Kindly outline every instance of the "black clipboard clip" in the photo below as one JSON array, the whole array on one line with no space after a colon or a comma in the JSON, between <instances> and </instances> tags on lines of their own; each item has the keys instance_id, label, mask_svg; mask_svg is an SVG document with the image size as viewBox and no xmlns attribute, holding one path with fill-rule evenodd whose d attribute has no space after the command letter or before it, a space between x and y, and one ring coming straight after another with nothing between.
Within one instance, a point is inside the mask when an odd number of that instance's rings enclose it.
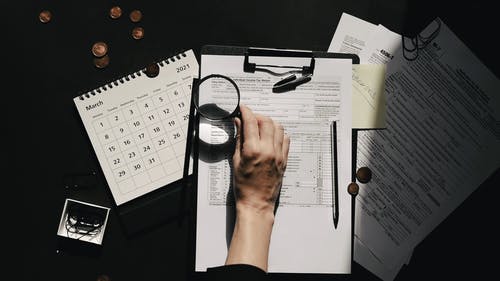
<instances>
[{"instance_id":1,"label":"black clipboard clip","mask_svg":"<svg viewBox=\"0 0 500 281\"><path fill-rule=\"evenodd\" d=\"M288 74L292 74L274 84L272 89L273 93L281 93L296 89L297 86L304 84L310 81L314 72L315 66L315 59L312 52L291 51L285 50L257 49L248 48L245 53L244 63L243 68L244 72L250 73L254 73L258 71L268 73L274 76L283 76ZM306 66L269 65L261 65L249 62L249 56L267 56L290 57L310 57L311 59L310 65ZM277 68L290 69L287 71L277 72L267 68ZM296 74L301 74L301 76L297 78Z\"/></svg>"}]
</instances>

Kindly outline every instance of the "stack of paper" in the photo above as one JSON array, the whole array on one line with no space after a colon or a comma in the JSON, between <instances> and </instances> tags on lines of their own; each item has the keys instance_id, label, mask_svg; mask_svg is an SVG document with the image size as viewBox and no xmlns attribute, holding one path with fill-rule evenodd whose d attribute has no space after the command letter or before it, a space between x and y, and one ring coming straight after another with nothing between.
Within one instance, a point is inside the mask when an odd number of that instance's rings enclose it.
<instances>
[{"instance_id":1,"label":"stack of paper","mask_svg":"<svg viewBox=\"0 0 500 281\"><path fill-rule=\"evenodd\" d=\"M384 280L393 280L403 265L409 262L414 247L460 204L490 175L500 167L500 138L499 117L500 100L497 92L500 87L500 82L447 27L439 18L421 32L422 38L430 38L427 46L411 54L415 59L410 59L403 54L402 37L381 25L376 25L344 13L341 18L328 51L359 54L361 64L382 64L387 66L384 95L387 107L384 130L359 131L358 136L357 167L368 166L373 170L373 179L367 184L360 184L360 191L356 203L354 260Z\"/></svg>"}]
</instances>

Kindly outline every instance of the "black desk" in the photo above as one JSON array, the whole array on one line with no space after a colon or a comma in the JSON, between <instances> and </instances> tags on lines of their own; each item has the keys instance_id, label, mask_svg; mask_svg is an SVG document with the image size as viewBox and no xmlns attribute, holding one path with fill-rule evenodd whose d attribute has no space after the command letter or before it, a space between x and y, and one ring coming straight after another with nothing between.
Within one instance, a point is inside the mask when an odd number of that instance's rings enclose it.
<instances>
[{"instance_id":1,"label":"black desk","mask_svg":"<svg viewBox=\"0 0 500 281\"><path fill-rule=\"evenodd\" d=\"M416 14L426 20L438 15L477 55L499 77L497 45L487 41L496 36L496 26L490 26L496 19L496 10L486 1L472 1L465 5L457 4L447 5L438 1L351 1L184 1L118 1L125 13L120 20L112 21L106 14L115 1L34 1L7 8L7 31L4 43L12 53L4 53L13 64L7 68L7 83L13 83L14 90L1 96L7 97L7 131L15 136L13 145L8 147L8 165L14 168L6 177L15 183L3 188L14 188L23 194L7 201L23 211L14 218L23 225L20 236L23 250L22 273L25 280L95 280L99 274L107 274L114 280L187 280L191 258L188 221L189 216L184 217L182 225L175 222L164 224L131 238L124 235L114 210L110 215L101 255L96 258L56 252L56 232L64 200L68 196L92 197L93 202L111 206L109 194L102 177L92 190L65 189L62 182L64 174L101 172L86 134L82 128L72 100L77 93L88 90L178 51L191 48L198 54L203 44L217 44L323 50L328 48L340 16L344 11L371 22L380 23L397 32L410 25L424 25ZM489 226L495 219L500 177L499 173L486 182L416 248L411 263L400 272L397 280L447 279L466 278L483 279L495 273L495 259L486 259L498 236ZM105 69L97 69L92 65L91 45L98 40L106 41L110 47L111 64ZM139 41L132 40L130 33L134 25L128 18L128 12L136 8L145 14L140 24L145 30L145 37ZM336 279L377 280L375 276L355 263L351 275ZM332 276L300 276L276 275L276 280L331 280ZM52 10L53 18L49 24L40 23L37 16L42 9ZM476 31L481 29L491 34L485 37Z\"/></svg>"}]
</instances>

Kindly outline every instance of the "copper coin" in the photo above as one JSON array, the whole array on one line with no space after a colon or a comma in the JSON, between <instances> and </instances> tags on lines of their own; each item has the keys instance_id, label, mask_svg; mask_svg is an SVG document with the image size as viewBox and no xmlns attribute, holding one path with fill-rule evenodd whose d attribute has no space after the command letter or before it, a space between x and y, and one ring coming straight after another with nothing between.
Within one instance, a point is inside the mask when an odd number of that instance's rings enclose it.
<instances>
[{"instance_id":1,"label":"copper coin","mask_svg":"<svg viewBox=\"0 0 500 281\"><path fill-rule=\"evenodd\" d=\"M112 19L116 19L120 17L121 17L122 13L122 9L118 6L115 6L110 9L109 14Z\"/></svg>"},{"instance_id":2,"label":"copper coin","mask_svg":"<svg viewBox=\"0 0 500 281\"><path fill-rule=\"evenodd\" d=\"M50 22L51 18L52 18L52 14L51 12L47 10L42 10L44 11L41 11L39 15L39 19L42 23L46 23Z\"/></svg>"},{"instance_id":3,"label":"copper coin","mask_svg":"<svg viewBox=\"0 0 500 281\"><path fill-rule=\"evenodd\" d=\"M110 281L110 280L109 276L102 274L103 275L99 275L96 280L97 281Z\"/></svg>"},{"instance_id":4,"label":"copper coin","mask_svg":"<svg viewBox=\"0 0 500 281\"><path fill-rule=\"evenodd\" d=\"M372 176L372 171L367 167L362 167L357 170L356 177L360 183L367 183L371 180Z\"/></svg>"},{"instance_id":5,"label":"copper coin","mask_svg":"<svg viewBox=\"0 0 500 281\"><path fill-rule=\"evenodd\" d=\"M352 195L353 196L357 195L359 191L359 187L358 184L353 182L348 185L348 193Z\"/></svg>"},{"instance_id":6,"label":"copper coin","mask_svg":"<svg viewBox=\"0 0 500 281\"><path fill-rule=\"evenodd\" d=\"M144 29L141 27L135 27L132 31L132 37L137 40L142 39L144 36Z\"/></svg>"},{"instance_id":7,"label":"copper coin","mask_svg":"<svg viewBox=\"0 0 500 281\"><path fill-rule=\"evenodd\" d=\"M146 67L145 73L148 77L153 78L157 76L158 76L160 70L158 64L154 63L153 63Z\"/></svg>"},{"instance_id":8,"label":"copper coin","mask_svg":"<svg viewBox=\"0 0 500 281\"><path fill-rule=\"evenodd\" d=\"M100 58L94 58L93 63L94 61L94 65L98 68L106 68L104 67L108 66L110 60L108 55L106 55Z\"/></svg>"},{"instance_id":9,"label":"copper coin","mask_svg":"<svg viewBox=\"0 0 500 281\"><path fill-rule=\"evenodd\" d=\"M142 18L142 12L139 10L133 10L130 14L129 16L131 21L134 22L139 22Z\"/></svg>"},{"instance_id":10,"label":"copper coin","mask_svg":"<svg viewBox=\"0 0 500 281\"><path fill-rule=\"evenodd\" d=\"M102 42L97 42L93 44L92 48L92 52L94 56L98 57L102 57L106 55L108 51L108 47L106 43Z\"/></svg>"}]
</instances>

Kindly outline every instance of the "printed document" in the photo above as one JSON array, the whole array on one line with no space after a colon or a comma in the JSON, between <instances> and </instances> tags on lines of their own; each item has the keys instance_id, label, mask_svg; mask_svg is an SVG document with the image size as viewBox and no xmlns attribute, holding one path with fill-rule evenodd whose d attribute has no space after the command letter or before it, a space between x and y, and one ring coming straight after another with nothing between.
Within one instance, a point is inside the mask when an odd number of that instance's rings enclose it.
<instances>
[{"instance_id":1,"label":"printed document","mask_svg":"<svg viewBox=\"0 0 500 281\"><path fill-rule=\"evenodd\" d=\"M369 166L373 172L373 179L366 185L361 184L356 204L355 233L365 246L388 268L398 267L412 249L460 204L489 176L500 167L500 139L499 120L500 116L499 81L448 28L442 21L439 34L427 47L419 51L418 59L410 61L403 57L400 49L389 64L386 82L387 104L387 130L360 132L358 136L357 166ZM424 36L439 28L436 20L423 31Z\"/></svg>"},{"instance_id":2,"label":"printed document","mask_svg":"<svg viewBox=\"0 0 500 281\"><path fill-rule=\"evenodd\" d=\"M282 78L265 73L244 73L242 68L244 56L201 55L201 77L216 73L231 77L241 90L241 103L246 105L255 112L269 116L282 124L291 141L288 163L285 174L271 239L268 272L308 273L351 273L351 196L345 191L351 177L351 91L352 61L344 59L330 59L316 58L316 64L312 80L293 91L277 94L271 92L272 85ZM209 267L224 265L234 222L234 203L232 198L231 151L224 153L200 150L198 173L196 271L204 271ZM333 220L332 169L332 143L330 125L333 120L339 120L338 142L339 176L339 207L340 211L338 227L334 228ZM257 64L289 65L301 66L310 64L310 58L251 57ZM199 138L207 138L221 133L217 126L202 126Z\"/></svg>"},{"instance_id":3,"label":"printed document","mask_svg":"<svg viewBox=\"0 0 500 281\"><path fill-rule=\"evenodd\" d=\"M388 29L382 25L378 25L373 31L365 46L359 54L360 59L360 63L367 64L387 64L394 58L394 54L400 49L402 41L401 35L392 31Z\"/></svg>"},{"instance_id":4,"label":"printed document","mask_svg":"<svg viewBox=\"0 0 500 281\"><path fill-rule=\"evenodd\" d=\"M372 129L385 128L385 95L383 91L384 87L385 73L385 66L375 65L368 65L369 62L363 61L361 55L366 47L372 34L383 28L355 17L346 13L343 13L337 27L328 51L333 52L357 54L360 58L360 65L353 65L352 90L352 110L353 114L352 121L352 127L355 129Z\"/></svg>"},{"instance_id":5,"label":"printed document","mask_svg":"<svg viewBox=\"0 0 500 281\"><path fill-rule=\"evenodd\" d=\"M386 101L385 86L385 64L391 60L401 45L401 38L399 34L393 32L381 25L376 25L344 13L338 25L337 30L331 42L329 52L340 52L348 50L342 46L347 44L345 38L355 38L355 41L360 42L356 51L359 55L361 65L353 65L353 128L365 129L372 128L385 128ZM357 233L355 227L354 250L354 260L383 280L393 280L403 265L408 263L413 251L408 252L406 257L400 260L397 265L390 268L378 257L362 242L363 238L362 233ZM383 74L377 67L383 67ZM371 85L371 87L360 87L363 85ZM372 89L384 89L378 92ZM359 130L359 134L364 133Z\"/></svg>"},{"instance_id":6,"label":"printed document","mask_svg":"<svg viewBox=\"0 0 500 281\"><path fill-rule=\"evenodd\" d=\"M346 13L343 13L340 19L329 47L327 51L331 52L350 53L359 55L359 54L364 48L371 34L378 26Z\"/></svg>"}]
</instances>

